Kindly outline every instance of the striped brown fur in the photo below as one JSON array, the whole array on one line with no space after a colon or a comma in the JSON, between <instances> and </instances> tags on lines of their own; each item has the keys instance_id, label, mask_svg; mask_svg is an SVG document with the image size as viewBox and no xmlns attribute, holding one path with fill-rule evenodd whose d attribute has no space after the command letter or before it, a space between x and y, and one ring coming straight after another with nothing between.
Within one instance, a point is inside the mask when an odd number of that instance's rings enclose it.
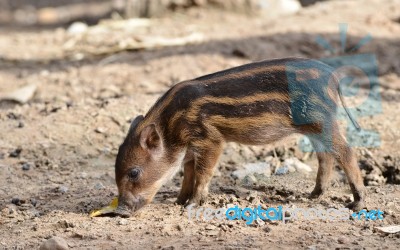
<instances>
[{"instance_id":1,"label":"striped brown fur","mask_svg":"<svg viewBox=\"0 0 400 250\"><path fill-rule=\"evenodd\" d=\"M184 168L184 178L181 192L178 198L179 204L202 203L207 195L209 182L225 142L230 141L252 145L264 144L281 139L293 133L310 134L321 134L312 140L314 147L325 149L326 152L317 152L319 164L317 183L311 196L320 196L329 185L329 177L333 167L333 159L337 160L346 173L355 198L352 208L359 209L364 206L365 191L354 154L339 131L336 120L336 110L339 84L332 68L318 61L299 58L286 58L248 64L176 84L161 97L144 117L140 116L134 121L125 140L119 150L115 167L120 199L119 212L125 215L151 201L158 189L182 164ZM300 89L291 90L288 75L295 74L296 84L303 84ZM322 81L328 87L324 88L308 86L307 81ZM300 67L289 67L289 62Z\"/></svg>"}]
</instances>

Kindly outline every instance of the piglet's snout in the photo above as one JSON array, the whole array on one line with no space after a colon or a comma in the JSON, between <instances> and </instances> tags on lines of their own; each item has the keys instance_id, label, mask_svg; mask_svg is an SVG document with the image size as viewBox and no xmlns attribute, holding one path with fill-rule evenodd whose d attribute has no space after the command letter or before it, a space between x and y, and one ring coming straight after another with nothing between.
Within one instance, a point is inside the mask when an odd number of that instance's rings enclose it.
<instances>
[{"instance_id":1,"label":"piglet's snout","mask_svg":"<svg viewBox=\"0 0 400 250\"><path fill-rule=\"evenodd\" d=\"M132 196L128 198L123 196L121 196L119 197L118 206L115 212L115 214L116 214L122 217L130 217L131 215L142 207L144 206L144 199L140 197L136 197Z\"/></svg>"}]
</instances>

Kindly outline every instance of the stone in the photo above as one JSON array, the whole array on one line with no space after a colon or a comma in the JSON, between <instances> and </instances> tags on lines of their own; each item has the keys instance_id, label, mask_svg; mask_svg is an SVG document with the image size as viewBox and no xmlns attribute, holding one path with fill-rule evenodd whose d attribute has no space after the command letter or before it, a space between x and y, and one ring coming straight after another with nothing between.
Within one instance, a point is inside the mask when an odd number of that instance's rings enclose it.
<instances>
[{"instance_id":1,"label":"stone","mask_svg":"<svg viewBox=\"0 0 400 250\"><path fill-rule=\"evenodd\" d=\"M74 22L68 27L67 32L70 34L74 35L84 33L88 30L88 25L86 23L80 22Z\"/></svg>"},{"instance_id":2,"label":"stone","mask_svg":"<svg viewBox=\"0 0 400 250\"><path fill-rule=\"evenodd\" d=\"M15 205L21 205L21 201L18 197L14 197L13 199L12 197L11 203Z\"/></svg>"},{"instance_id":3,"label":"stone","mask_svg":"<svg viewBox=\"0 0 400 250\"><path fill-rule=\"evenodd\" d=\"M282 166L276 169L275 171L275 175L281 175L285 174L289 172L289 168L287 166L283 165Z\"/></svg>"},{"instance_id":4,"label":"stone","mask_svg":"<svg viewBox=\"0 0 400 250\"><path fill-rule=\"evenodd\" d=\"M30 164L28 163L24 163L22 166L22 170L27 171L30 169Z\"/></svg>"},{"instance_id":5,"label":"stone","mask_svg":"<svg viewBox=\"0 0 400 250\"><path fill-rule=\"evenodd\" d=\"M105 186L100 182L99 182L95 184L94 189L98 190L105 189Z\"/></svg>"},{"instance_id":6,"label":"stone","mask_svg":"<svg viewBox=\"0 0 400 250\"><path fill-rule=\"evenodd\" d=\"M57 189L57 191L63 194L67 193L69 189L67 188L69 187L63 186L59 186Z\"/></svg>"},{"instance_id":7,"label":"stone","mask_svg":"<svg viewBox=\"0 0 400 250\"><path fill-rule=\"evenodd\" d=\"M127 225L128 224L128 220L126 219L122 219L118 221L118 225Z\"/></svg>"},{"instance_id":8,"label":"stone","mask_svg":"<svg viewBox=\"0 0 400 250\"><path fill-rule=\"evenodd\" d=\"M247 175L242 179L241 184L242 185L248 187L250 187L257 183L257 181L256 177L252 174L248 175Z\"/></svg>"},{"instance_id":9,"label":"stone","mask_svg":"<svg viewBox=\"0 0 400 250\"><path fill-rule=\"evenodd\" d=\"M349 242L349 240L347 238L343 237L339 237L338 239L338 243L341 244L348 244Z\"/></svg>"},{"instance_id":10,"label":"stone","mask_svg":"<svg viewBox=\"0 0 400 250\"><path fill-rule=\"evenodd\" d=\"M65 250L69 249L67 242L62 238L61 237L57 237L55 236L46 241L40 246L40 250Z\"/></svg>"},{"instance_id":11,"label":"stone","mask_svg":"<svg viewBox=\"0 0 400 250\"><path fill-rule=\"evenodd\" d=\"M243 165L244 169L240 169L233 172L232 175L235 179L242 179L246 177L247 176L254 174L264 175L265 177L269 177L271 174L270 164L269 164L265 162L260 162L258 163L250 163Z\"/></svg>"},{"instance_id":12,"label":"stone","mask_svg":"<svg viewBox=\"0 0 400 250\"><path fill-rule=\"evenodd\" d=\"M305 173L309 173L312 172L312 168L306 164L305 164L298 159L294 157L290 158L284 160L283 166L287 168L288 170L289 171L294 168L297 172Z\"/></svg>"}]
</instances>

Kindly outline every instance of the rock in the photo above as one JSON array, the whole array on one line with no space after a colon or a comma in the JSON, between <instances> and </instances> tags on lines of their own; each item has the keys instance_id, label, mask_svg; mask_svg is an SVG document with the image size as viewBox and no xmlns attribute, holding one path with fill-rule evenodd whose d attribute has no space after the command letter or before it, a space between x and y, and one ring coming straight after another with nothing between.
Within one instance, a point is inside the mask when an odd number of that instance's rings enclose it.
<instances>
[{"instance_id":1,"label":"rock","mask_svg":"<svg viewBox=\"0 0 400 250\"><path fill-rule=\"evenodd\" d=\"M126 219L121 219L118 221L118 225L127 225L128 224L128 220Z\"/></svg>"},{"instance_id":2,"label":"rock","mask_svg":"<svg viewBox=\"0 0 400 250\"><path fill-rule=\"evenodd\" d=\"M37 87L34 85L28 85L13 91L9 93L3 94L5 95L0 96L0 101L3 100L9 100L17 102L21 104L27 103L34 95L35 92Z\"/></svg>"},{"instance_id":3,"label":"rock","mask_svg":"<svg viewBox=\"0 0 400 250\"><path fill-rule=\"evenodd\" d=\"M232 175L235 179L241 179L245 178L245 177L256 173L257 174L266 176L264 177L269 177L271 174L270 164L265 162L263 163L249 163L244 165L244 169L240 169L233 172Z\"/></svg>"},{"instance_id":4,"label":"rock","mask_svg":"<svg viewBox=\"0 0 400 250\"><path fill-rule=\"evenodd\" d=\"M288 167L288 171L289 173L293 173L296 172L296 168L294 166L290 165Z\"/></svg>"},{"instance_id":5,"label":"rock","mask_svg":"<svg viewBox=\"0 0 400 250\"><path fill-rule=\"evenodd\" d=\"M64 250L69 249L67 242L62 238L61 237L57 237L55 236L46 241L40 246L40 250Z\"/></svg>"},{"instance_id":6,"label":"rock","mask_svg":"<svg viewBox=\"0 0 400 250\"><path fill-rule=\"evenodd\" d=\"M280 14L286 15L287 14L293 14L297 12L301 9L301 6L299 2L295 0L278 0L272 1L270 0L271 4L276 2L277 6L279 9ZM267 11L271 12L271 8ZM274 9L274 13L276 11L275 7Z\"/></svg>"},{"instance_id":7,"label":"rock","mask_svg":"<svg viewBox=\"0 0 400 250\"><path fill-rule=\"evenodd\" d=\"M338 239L338 243L341 244L348 244L349 242L349 240L347 238L343 237L339 237Z\"/></svg>"},{"instance_id":8,"label":"rock","mask_svg":"<svg viewBox=\"0 0 400 250\"><path fill-rule=\"evenodd\" d=\"M18 198L12 198L11 203L15 205L20 205L21 203L20 204L20 199Z\"/></svg>"},{"instance_id":9,"label":"rock","mask_svg":"<svg viewBox=\"0 0 400 250\"><path fill-rule=\"evenodd\" d=\"M289 172L289 168L288 167L283 165L283 166L280 167L275 170L275 174L277 175L281 175L285 174Z\"/></svg>"},{"instance_id":10,"label":"rock","mask_svg":"<svg viewBox=\"0 0 400 250\"><path fill-rule=\"evenodd\" d=\"M22 148L18 147L9 154L10 157L15 158L19 157L22 151Z\"/></svg>"},{"instance_id":11,"label":"rock","mask_svg":"<svg viewBox=\"0 0 400 250\"><path fill-rule=\"evenodd\" d=\"M57 192L59 192L63 194L67 193L68 191L68 187L64 186L60 186L57 188Z\"/></svg>"},{"instance_id":12,"label":"rock","mask_svg":"<svg viewBox=\"0 0 400 250\"><path fill-rule=\"evenodd\" d=\"M22 170L27 171L30 169L30 164L28 163L24 163L22 166Z\"/></svg>"},{"instance_id":13,"label":"rock","mask_svg":"<svg viewBox=\"0 0 400 250\"><path fill-rule=\"evenodd\" d=\"M250 187L257 183L257 181L256 177L252 174L251 175L247 175L242 179L241 184L242 185L248 187Z\"/></svg>"},{"instance_id":14,"label":"rock","mask_svg":"<svg viewBox=\"0 0 400 250\"><path fill-rule=\"evenodd\" d=\"M74 22L68 27L67 32L70 34L74 35L84 33L88 30L88 25L86 23L80 22Z\"/></svg>"},{"instance_id":15,"label":"rock","mask_svg":"<svg viewBox=\"0 0 400 250\"><path fill-rule=\"evenodd\" d=\"M400 232L400 225L391 225L393 226L380 227L376 227L375 229L381 232L385 233L389 233L393 234L398 233Z\"/></svg>"},{"instance_id":16,"label":"rock","mask_svg":"<svg viewBox=\"0 0 400 250\"><path fill-rule=\"evenodd\" d=\"M289 158L284 161L283 166L286 167L290 172L290 169L294 169L298 172L304 173L308 173L312 172L312 168L306 164L305 164L298 159L294 157L290 158Z\"/></svg>"},{"instance_id":17,"label":"rock","mask_svg":"<svg viewBox=\"0 0 400 250\"><path fill-rule=\"evenodd\" d=\"M107 129L103 127L99 127L95 129L96 134L97 133L104 134L107 130Z\"/></svg>"},{"instance_id":18,"label":"rock","mask_svg":"<svg viewBox=\"0 0 400 250\"><path fill-rule=\"evenodd\" d=\"M96 183L94 187L94 189L99 190L103 189L106 187L100 182L98 183Z\"/></svg>"},{"instance_id":19,"label":"rock","mask_svg":"<svg viewBox=\"0 0 400 250\"><path fill-rule=\"evenodd\" d=\"M35 198L31 198L30 201L32 205L32 206L36 207L37 203L37 200Z\"/></svg>"}]
</instances>

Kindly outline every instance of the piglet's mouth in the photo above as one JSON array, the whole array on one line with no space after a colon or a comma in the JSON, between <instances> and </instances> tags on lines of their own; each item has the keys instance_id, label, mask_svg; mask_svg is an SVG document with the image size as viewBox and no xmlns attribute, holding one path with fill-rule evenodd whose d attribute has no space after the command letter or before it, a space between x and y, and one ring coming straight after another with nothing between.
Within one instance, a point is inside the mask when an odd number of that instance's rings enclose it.
<instances>
[{"instance_id":1,"label":"piglet's mouth","mask_svg":"<svg viewBox=\"0 0 400 250\"><path fill-rule=\"evenodd\" d=\"M132 201L128 201L124 199L120 199L118 206L114 212L113 213L118 216L126 218L131 216L137 211L143 207L146 203L144 199L135 199Z\"/></svg>"}]
</instances>

